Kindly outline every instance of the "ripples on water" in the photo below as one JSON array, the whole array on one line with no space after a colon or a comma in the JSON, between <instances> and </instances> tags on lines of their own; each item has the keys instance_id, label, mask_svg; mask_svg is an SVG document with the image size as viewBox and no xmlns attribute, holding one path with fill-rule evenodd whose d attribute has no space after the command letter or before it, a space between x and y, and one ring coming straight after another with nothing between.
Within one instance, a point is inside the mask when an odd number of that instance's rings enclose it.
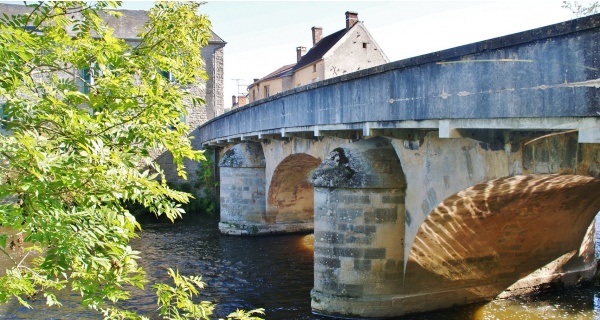
<instances>
[{"instance_id":1,"label":"ripples on water","mask_svg":"<svg viewBox=\"0 0 600 320\"><path fill-rule=\"evenodd\" d=\"M144 260L141 264L147 272L150 283L167 280L166 267L178 268L183 275L202 275L207 286L202 292L202 299L217 303L216 315L222 318L237 308L252 309L261 307L266 309L265 319L324 319L310 314L310 293L313 283L313 235L295 235L260 237L245 237L223 236L218 233L217 219L191 215L176 224L160 223L153 220L142 221L143 230L140 239L133 240L132 247L143 252ZM488 303L399 318L406 320L445 319L449 320L536 319L600 319L600 289L592 287L586 287L557 293L537 295L519 299L495 301ZM28 310L13 303L0 307L0 319L101 319L100 314L77 309L77 296L66 293L61 297L65 305L61 309L44 307L42 299L34 302L35 310ZM126 306L156 320L155 298L151 291L135 291L134 297Z\"/></svg>"}]
</instances>

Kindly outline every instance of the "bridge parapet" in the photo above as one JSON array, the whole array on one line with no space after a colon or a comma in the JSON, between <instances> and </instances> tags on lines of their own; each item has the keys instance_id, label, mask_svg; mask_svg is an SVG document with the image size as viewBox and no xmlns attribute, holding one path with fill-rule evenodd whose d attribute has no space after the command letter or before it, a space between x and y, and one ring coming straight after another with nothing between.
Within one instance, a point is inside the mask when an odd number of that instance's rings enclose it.
<instances>
[{"instance_id":1,"label":"bridge parapet","mask_svg":"<svg viewBox=\"0 0 600 320\"><path fill-rule=\"evenodd\" d=\"M358 139L380 135L400 137L410 135L416 130L437 130L440 137L449 138L468 135L469 131L485 129L508 130L548 130L553 131L580 130L580 143L600 142L600 132L597 119L600 109L597 91L600 86L600 49L596 44L600 42L600 14L559 24L387 64L290 90L227 113L208 122L200 127L200 141L205 147L232 144L244 141L262 141L271 139L316 138L330 135L342 138Z\"/></svg>"}]
</instances>

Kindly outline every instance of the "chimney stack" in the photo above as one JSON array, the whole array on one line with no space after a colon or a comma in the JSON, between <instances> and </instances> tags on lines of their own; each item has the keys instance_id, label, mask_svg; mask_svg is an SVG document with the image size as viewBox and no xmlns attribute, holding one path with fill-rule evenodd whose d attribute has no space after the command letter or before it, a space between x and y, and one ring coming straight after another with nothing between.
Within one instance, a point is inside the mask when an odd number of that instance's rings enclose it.
<instances>
[{"instance_id":1,"label":"chimney stack","mask_svg":"<svg viewBox=\"0 0 600 320\"><path fill-rule=\"evenodd\" d=\"M312 27L312 31L313 47L320 41L322 37L322 33L323 29L322 27L318 27L314 26L316 27Z\"/></svg>"},{"instance_id":2,"label":"chimney stack","mask_svg":"<svg viewBox=\"0 0 600 320\"><path fill-rule=\"evenodd\" d=\"M354 24L358 22L358 12L348 11L345 13L346 17L346 29L350 29Z\"/></svg>"},{"instance_id":3,"label":"chimney stack","mask_svg":"<svg viewBox=\"0 0 600 320\"><path fill-rule=\"evenodd\" d=\"M299 61L306 52L306 47L300 46L296 48L297 56L297 62Z\"/></svg>"},{"instance_id":4,"label":"chimney stack","mask_svg":"<svg viewBox=\"0 0 600 320\"><path fill-rule=\"evenodd\" d=\"M248 104L248 97L245 95L239 95L238 98L238 107L240 107L244 106Z\"/></svg>"}]
</instances>

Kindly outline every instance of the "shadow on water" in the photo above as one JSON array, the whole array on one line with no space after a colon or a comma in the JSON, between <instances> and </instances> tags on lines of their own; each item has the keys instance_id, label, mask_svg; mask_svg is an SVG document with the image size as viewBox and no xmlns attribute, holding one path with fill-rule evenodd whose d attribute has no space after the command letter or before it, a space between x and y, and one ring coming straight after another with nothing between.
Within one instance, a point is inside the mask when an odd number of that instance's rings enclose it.
<instances>
[{"instance_id":1,"label":"shadow on water","mask_svg":"<svg viewBox=\"0 0 600 320\"><path fill-rule=\"evenodd\" d=\"M174 223L159 221L153 218L141 218L142 231L139 238L131 242L134 249L141 251L144 258L140 263L148 273L147 277L150 282L167 281L166 267L178 268L183 275L201 275L208 286L201 292L201 299L217 303L216 315L222 318L237 308L250 309L262 307L266 309L265 319L329 319L312 315L310 311L310 291L313 285L313 235L297 235L254 237L222 236L218 230L218 217L188 215L181 221ZM413 320L438 319L442 320L519 319L600 319L600 289L592 286L541 294L515 299L494 301L490 303L443 310L424 314L402 317L396 319ZM45 307L43 299L33 302L35 309L28 310L13 303L0 307L0 319L102 319L100 314L82 310L77 307L78 295L66 292L61 295L65 305L61 309ZM145 291L135 291L132 300L126 303L127 307L156 320L155 299L148 287Z\"/></svg>"},{"instance_id":2,"label":"shadow on water","mask_svg":"<svg viewBox=\"0 0 600 320\"><path fill-rule=\"evenodd\" d=\"M237 308L252 309L261 307L266 309L270 319L299 319L298 314L310 315L309 295L312 285L313 252L311 247L312 241L307 245L307 235L270 236L266 237L237 237L220 235L218 228L218 219L212 217L188 216L185 220L174 224L143 221L141 237L132 242L132 246L136 249L142 251L145 258L142 264L148 273L148 279L152 282L165 280L167 267L178 268L182 274L200 274L207 285L202 292L202 299L217 303L216 314L222 318ZM132 304L155 307L151 293L143 297L136 297Z\"/></svg>"}]
</instances>

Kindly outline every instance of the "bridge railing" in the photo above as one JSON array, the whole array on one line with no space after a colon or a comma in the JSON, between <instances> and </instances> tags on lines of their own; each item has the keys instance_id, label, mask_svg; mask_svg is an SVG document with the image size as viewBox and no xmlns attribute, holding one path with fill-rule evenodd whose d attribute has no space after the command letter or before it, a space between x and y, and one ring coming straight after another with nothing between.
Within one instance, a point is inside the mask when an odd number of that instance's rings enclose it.
<instances>
[{"instance_id":1,"label":"bridge railing","mask_svg":"<svg viewBox=\"0 0 600 320\"><path fill-rule=\"evenodd\" d=\"M449 132L460 123L469 123L476 127L518 128L522 125L542 129L565 129L582 127L600 115L600 96L597 91L600 86L600 50L597 45L600 41L600 14L562 23L394 62L344 75L290 90L231 111L200 125L198 138L204 146L234 138L243 140L245 136L259 136L263 134L283 134L287 131L317 131L323 129L360 130L409 127L442 129ZM553 119L568 118L569 125ZM574 119L585 118L583 122Z\"/></svg>"}]
</instances>

